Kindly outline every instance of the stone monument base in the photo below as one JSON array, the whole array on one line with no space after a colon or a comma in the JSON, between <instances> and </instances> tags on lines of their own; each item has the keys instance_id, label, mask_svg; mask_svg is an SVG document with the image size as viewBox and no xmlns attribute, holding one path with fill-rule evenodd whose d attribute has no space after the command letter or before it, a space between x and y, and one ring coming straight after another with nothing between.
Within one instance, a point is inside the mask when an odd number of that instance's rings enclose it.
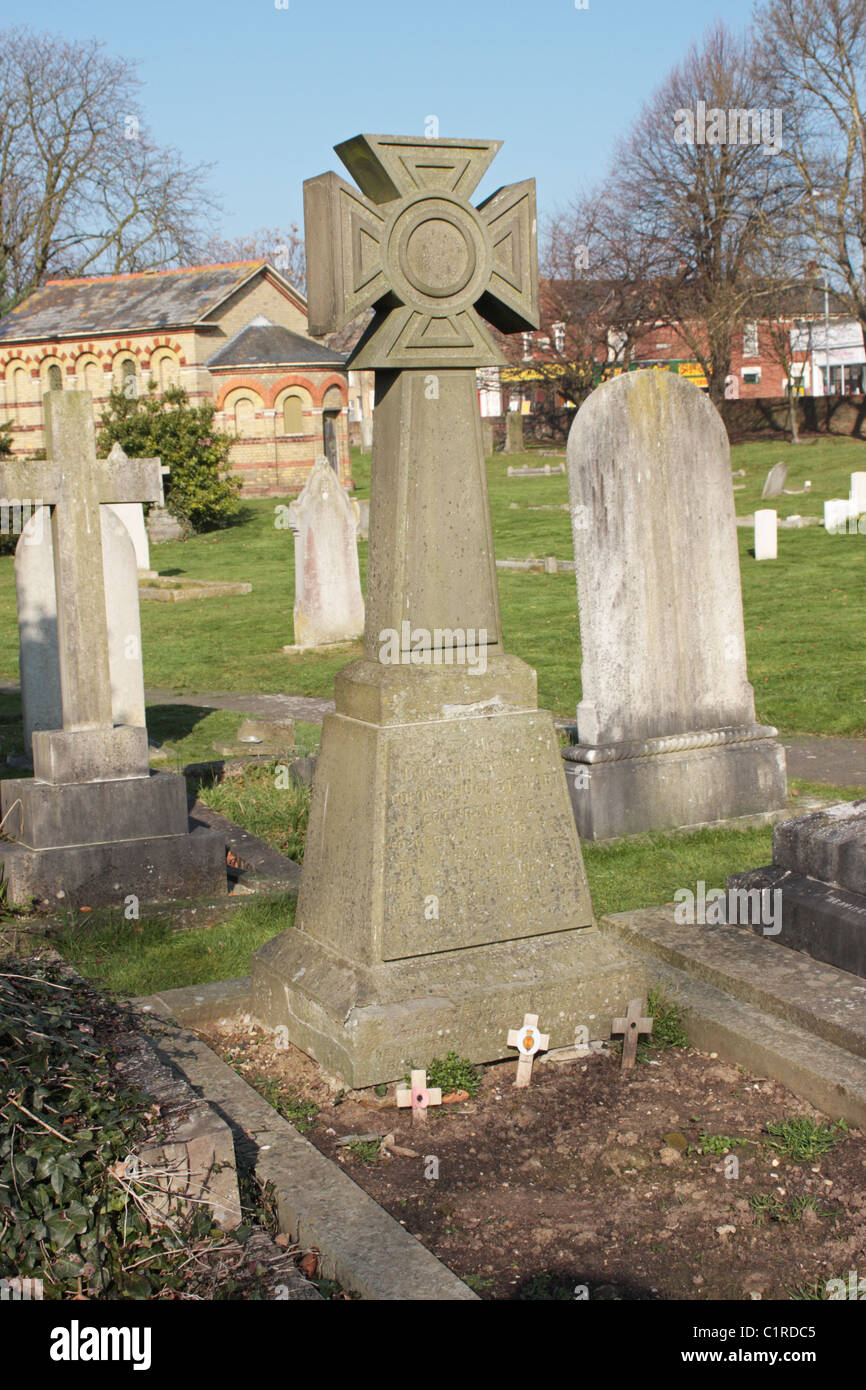
<instances>
[{"instance_id":1,"label":"stone monument base","mask_svg":"<svg viewBox=\"0 0 866 1390\"><path fill-rule=\"evenodd\" d=\"M555 1046L571 1043L580 1024L604 1033L636 982L633 967L607 951L593 930L591 905L551 716L536 709L536 673L512 656L488 656L483 673L458 664L414 667L360 660L336 677L336 714L326 716L316 772L295 928L254 953L251 1009L267 1026L287 1025L291 1040L355 1087L387 1081L452 1049L481 1062L508 1055L506 1032L527 1011L538 1013Z\"/></svg>"},{"instance_id":2,"label":"stone monument base","mask_svg":"<svg viewBox=\"0 0 866 1390\"><path fill-rule=\"evenodd\" d=\"M185 781L174 775L160 772L141 776L95 781L53 784L37 779L12 779L0 782L0 799L5 831L14 843L0 842L0 858L8 902L16 906L29 900L53 904L59 899L74 906L121 906L129 894L143 902L224 894L227 887L225 844L221 835L206 829L189 830Z\"/></svg>"},{"instance_id":3,"label":"stone monument base","mask_svg":"<svg viewBox=\"0 0 866 1390\"><path fill-rule=\"evenodd\" d=\"M773 865L728 877L727 919L730 923L749 927L755 932L847 972L866 978L866 801L831 806L822 811L781 823L773 829ZM773 913L773 894L779 891L781 911Z\"/></svg>"},{"instance_id":4,"label":"stone monument base","mask_svg":"<svg viewBox=\"0 0 866 1390\"><path fill-rule=\"evenodd\" d=\"M775 728L755 726L743 729L728 728L636 742L594 746L577 744L562 751L577 829L581 838L591 841L670 828L695 826L784 808L786 804L785 751L775 739Z\"/></svg>"},{"instance_id":5,"label":"stone monument base","mask_svg":"<svg viewBox=\"0 0 866 1390\"><path fill-rule=\"evenodd\" d=\"M413 1065L422 1066L450 1051L482 1063L518 1054L507 1046L507 1030L527 1012L537 1012L553 1048L573 1045L578 1028L586 1027L590 1039L610 1038L611 1019L623 1013L630 998L644 995L655 978L639 956L623 950L593 927L568 931L364 966L341 956L294 929L261 946L254 957L251 1013L268 1027L287 1026L291 1042L355 1089L400 1079Z\"/></svg>"}]
</instances>

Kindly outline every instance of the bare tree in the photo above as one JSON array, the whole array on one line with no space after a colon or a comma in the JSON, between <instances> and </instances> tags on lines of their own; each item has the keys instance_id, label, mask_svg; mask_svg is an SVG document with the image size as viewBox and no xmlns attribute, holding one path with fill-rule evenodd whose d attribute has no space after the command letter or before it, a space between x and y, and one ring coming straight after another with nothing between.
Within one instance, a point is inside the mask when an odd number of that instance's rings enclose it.
<instances>
[{"instance_id":1,"label":"bare tree","mask_svg":"<svg viewBox=\"0 0 866 1390\"><path fill-rule=\"evenodd\" d=\"M708 379L710 396L717 405L723 399L736 328L750 304L763 247L784 202L778 145L782 113L772 109L748 37L736 37L718 23L670 74L642 112L630 136L618 147L613 181L619 223L625 223L653 271L656 318L674 324Z\"/></svg>"},{"instance_id":2,"label":"bare tree","mask_svg":"<svg viewBox=\"0 0 866 1390\"><path fill-rule=\"evenodd\" d=\"M137 271L185 263L202 222L213 216L214 206L205 191L206 166L187 166L177 150L158 146L148 132L138 98L139 84L128 61L109 56L98 41L74 42L17 28L0 32L0 312L6 311L52 275Z\"/></svg>"},{"instance_id":3,"label":"bare tree","mask_svg":"<svg viewBox=\"0 0 866 1390\"><path fill-rule=\"evenodd\" d=\"M785 106L786 126L783 156L787 167L790 191L788 216L798 218L815 258L849 312L866 329L866 121L863 114L866 95L866 0L771 0L757 15L760 60L764 79L770 86L773 100Z\"/></svg>"},{"instance_id":4,"label":"bare tree","mask_svg":"<svg viewBox=\"0 0 866 1390\"><path fill-rule=\"evenodd\" d=\"M303 293L305 289L305 247L303 237L296 223L286 229L274 228L263 228L244 236L233 238L212 237L200 244L196 252L197 257L207 263L226 262L241 260L266 259Z\"/></svg>"},{"instance_id":5,"label":"bare tree","mask_svg":"<svg viewBox=\"0 0 866 1390\"><path fill-rule=\"evenodd\" d=\"M583 378L582 364L588 360L603 379L630 362L638 341L658 312L658 275L661 265L655 239L644 239L632 228L613 179L592 194L580 197L552 218L547 227L542 261L545 287L544 302L548 319L557 323L561 331L554 343L553 363L559 359L568 371L572 365Z\"/></svg>"}]
</instances>

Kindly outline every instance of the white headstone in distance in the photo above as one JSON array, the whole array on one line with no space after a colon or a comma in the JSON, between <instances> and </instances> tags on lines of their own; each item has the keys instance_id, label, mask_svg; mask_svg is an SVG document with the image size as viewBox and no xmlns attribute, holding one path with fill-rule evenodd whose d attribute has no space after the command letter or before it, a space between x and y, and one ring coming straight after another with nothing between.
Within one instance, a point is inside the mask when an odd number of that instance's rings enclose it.
<instances>
[{"instance_id":1,"label":"white headstone in distance","mask_svg":"<svg viewBox=\"0 0 866 1390\"><path fill-rule=\"evenodd\" d=\"M754 518L754 547L756 560L769 560L777 558L778 548L778 513L772 509L760 509L755 511Z\"/></svg>"},{"instance_id":2,"label":"white headstone in distance","mask_svg":"<svg viewBox=\"0 0 866 1390\"><path fill-rule=\"evenodd\" d=\"M363 636L365 612L360 582L357 543L357 521L353 504L324 455L319 455L302 492L289 508L289 522L295 534L295 594L294 617L295 645L304 648L351 641Z\"/></svg>"},{"instance_id":3,"label":"white headstone in distance","mask_svg":"<svg viewBox=\"0 0 866 1390\"><path fill-rule=\"evenodd\" d=\"M866 472L856 472L851 474L850 501L850 514L854 519L866 513Z\"/></svg>"},{"instance_id":4,"label":"white headstone in distance","mask_svg":"<svg viewBox=\"0 0 866 1390\"><path fill-rule=\"evenodd\" d=\"M851 504L849 499L831 499L824 502L824 526L827 534L844 534L847 530L847 525L851 512Z\"/></svg>"},{"instance_id":5,"label":"white headstone in distance","mask_svg":"<svg viewBox=\"0 0 866 1390\"><path fill-rule=\"evenodd\" d=\"M788 468L784 462L778 462L768 473L762 493L762 498L773 498L781 496L787 479Z\"/></svg>"},{"instance_id":6,"label":"white headstone in distance","mask_svg":"<svg viewBox=\"0 0 866 1390\"><path fill-rule=\"evenodd\" d=\"M57 610L50 511L44 508L28 520L17 545L15 563L20 652L19 656L25 742L29 751L33 730L56 730L63 726L57 627ZM145 726L145 706L137 570L135 548L125 526L107 505L101 509L104 582L108 623L111 694L114 724Z\"/></svg>"},{"instance_id":7,"label":"white headstone in distance","mask_svg":"<svg viewBox=\"0 0 866 1390\"><path fill-rule=\"evenodd\" d=\"M373 418L363 417L360 422L360 445L362 453L367 454L372 453L373 439Z\"/></svg>"}]
</instances>

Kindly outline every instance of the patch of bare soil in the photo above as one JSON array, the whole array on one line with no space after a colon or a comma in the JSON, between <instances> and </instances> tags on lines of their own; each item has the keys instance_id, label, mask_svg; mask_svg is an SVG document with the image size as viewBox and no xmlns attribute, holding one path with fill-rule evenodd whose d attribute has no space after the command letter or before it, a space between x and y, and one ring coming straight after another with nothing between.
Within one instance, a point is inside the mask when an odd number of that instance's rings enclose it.
<instances>
[{"instance_id":1,"label":"patch of bare soil","mask_svg":"<svg viewBox=\"0 0 866 1390\"><path fill-rule=\"evenodd\" d=\"M536 1063L530 1088L514 1089L515 1062L486 1066L477 1099L430 1109L426 1126L396 1107L393 1085L383 1100L372 1091L347 1093L298 1049L276 1050L272 1036L240 1023L230 1032L205 1034L206 1040L287 1114L307 1106L306 1137L485 1299L733 1300L824 1298L827 1279L866 1275L866 1139L858 1130L834 1131L839 1142L818 1157L795 1160L770 1148L765 1125L798 1116L824 1120L785 1088L691 1049L654 1051L630 1073L621 1073L617 1056L606 1049L570 1063ZM356 1148L337 1142L353 1134L362 1138ZM369 1141L369 1136L390 1137L389 1148Z\"/></svg>"}]
</instances>

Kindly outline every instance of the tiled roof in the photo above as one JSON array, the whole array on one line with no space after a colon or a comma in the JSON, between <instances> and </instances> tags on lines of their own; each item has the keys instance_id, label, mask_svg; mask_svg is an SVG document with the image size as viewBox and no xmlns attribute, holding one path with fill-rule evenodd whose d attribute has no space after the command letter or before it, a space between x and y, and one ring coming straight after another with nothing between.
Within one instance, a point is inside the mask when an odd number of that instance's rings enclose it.
<instances>
[{"instance_id":1,"label":"tiled roof","mask_svg":"<svg viewBox=\"0 0 866 1390\"><path fill-rule=\"evenodd\" d=\"M208 368L268 366L324 366L345 367L346 355L323 346L312 339L271 322L259 315L227 342L207 361Z\"/></svg>"},{"instance_id":2,"label":"tiled roof","mask_svg":"<svg viewBox=\"0 0 866 1390\"><path fill-rule=\"evenodd\" d=\"M158 272L48 281L0 321L0 342L44 338L77 337L90 332L119 332L168 329L196 323L268 262L258 260Z\"/></svg>"}]
</instances>

